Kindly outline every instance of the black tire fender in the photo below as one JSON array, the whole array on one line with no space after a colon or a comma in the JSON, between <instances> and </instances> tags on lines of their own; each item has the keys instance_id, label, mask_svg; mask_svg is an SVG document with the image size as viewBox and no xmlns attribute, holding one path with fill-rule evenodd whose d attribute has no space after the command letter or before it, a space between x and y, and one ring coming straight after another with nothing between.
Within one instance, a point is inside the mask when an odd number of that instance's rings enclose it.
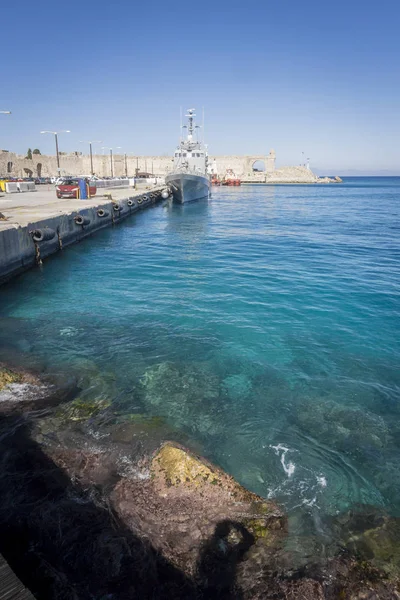
<instances>
[{"instance_id":1,"label":"black tire fender","mask_svg":"<svg viewBox=\"0 0 400 600\"><path fill-rule=\"evenodd\" d=\"M53 239L55 237L56 233L53 229L47 228L46 227L41 229L36 229L31 232L32 237L33 241L37 243L40 242L49 241Z\"/></svg>"},{"instance_id":2,"label":"black tire fender","mask_svg":"<svg viewBox=\"0 0 400 600\"><path fill-rule=\"evenodd\" d=\"M90 224L90 220L88 217L81 215L76 215L74 218L76 225L81 226L86 226Z\"/></svg>"}]
</instances>

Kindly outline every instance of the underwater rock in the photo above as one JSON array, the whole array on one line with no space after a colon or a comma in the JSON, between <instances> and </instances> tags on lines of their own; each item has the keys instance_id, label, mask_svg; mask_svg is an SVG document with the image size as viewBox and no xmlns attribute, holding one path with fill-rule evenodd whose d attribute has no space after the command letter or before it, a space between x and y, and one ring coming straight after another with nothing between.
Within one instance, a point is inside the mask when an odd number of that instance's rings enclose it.
<instances>
[{"instance_id":1,"label":"underwater rock","mask_svg":"<svg viewBox=\"0 0 400 600\"><path fill-rule=\"evenodd\" d=\"M141 384L144 402L150 412L163 416L175 426L195 431L203 435L221 435L223 428L223 419L213 416L222 409L219 402L219 379L207 364L178 364L165 362L152 366L146 370L141 380Z\"/></svg>"},{"instance_id":2,"label":"underwater rock","mask_svg":"<svg viewBox=\"0 0 400 600\"><path fill-rule=\"evenodd\" d=\"M400 576L400 519L392 516L378 514L376 509L372 509L369 513L365 511L360 514L350 514L348 519L344 524L342 535L348 549L363 560L368 560L376 567L385 571L391 576Z\"/></svg>"},{"instance_id":3,"label":"underwater rock","mask_svg":"<svg viewBox=\"0 0 400 600\"><path fill-rule=\"evenodd\" d=\"M74 374L76 378L76 384L81 390L80 397L91 399L108 399L113 400L117 394L116 379L114 373L102 370L95 362L88 359L80 358L73 358L68 363L63 365L64 369L68 367L68 372Z\"/></svg>"},{"instance_id":4,"label":"underwater rock","mask_svg":"<svg viewBox=\"0 0 400 600\"><path fill-rule=\"evenodd\" d=\"M223 380L221 386L224 394L228 396L234 400L238 400L247 398L251 394L252 388L252 384L250 379L246 375L242 374L235 374L227 377Z\"/></svg>"},{"instance_id":5,"label":"underwater rock","mask_svg":"<svg viewBox=\"0 0 400 600\"><path fill-rule=\"evenodd\" d=\"M327 398L315 399L305 398L297 403L296 410L292 416L297 425L310 435L351 456L358 456L364 458L371 456L373 461L379 456L379 452L387 446L390 441L390 435L389 430L383 418L364 409L348 406Z\"/></svg>"},{"instance_id":6,"label":"underwater rock","mask_svg":"<svg viewBox=\"0 0 400 600\"><path fill-rule=\"evenodd\" d=\"M133 527L140 522L140 527L155 547L176 564L193 572L203 544L213 536L219 523L224 522L236 525L246 531L253 544L258 541L269 548L275 547L286 533L286 520L282 512L274 502L267 501L244 488L220 469L191 453L179 445L167 442L154 455L149 463L150 479L139 484L121 479L112 494L114 507L124 520Z\"/></svg>"},{"instance_id":7,"label":"underwater rock","mask_svg":"<svg viewBox=\"0 0 400 600\"><path fill-rule=\"evenodd\" d=\"M106 399L90 400L86 400L79 397L67 404L62 405L59 409L56 416L58 416L61 421L85 421L107 408L111 405L111 401Z\"/></svg>"},{"instance_id":8,"label":"underwater rock","mask_svg":"<svg viewBox=\"0 0 400 600\"><path fill-rule=\"evenodd\" d=\"M398 507L400 484L399 460L400 456L398 451L393 452L390 447L387 452L382 456L380 460L375 460L370 469L370 474L375 484L387 502Z\"/></svg>"},{"instance_id":9,"label":"underwater rock","mask_svg":"<svg viewBox=\"0 0 400 600\"><path fill-rule=\"evenodd\" d=\"M153 405L160 405L164 403L167 398L172 397L178 400L185 400L189 397L192 402L200 402L205 399L216 399L219 395L219 381L217 376L208 368L204 365L179 365L168 362L164 362L146 369L142 379L142 384L145 389L145 395L148 402Z\"/></svg>"},{"instance_id":10,"label":"underwater rock","mask_svg":"<svg viewBox=\"0 0 400 600\"><path fill-rule=\"evenodd\" d=\"M140 442L143 448L152 452L162 443L168 439L176 439L181 441L183 437L181 433L172 429L167 423L163 417L153 416L145 414L132 414L123 416L121 421L105 427L101 428L102 433L107 436L110 441L121 444L131 444L136 441Z\"/></svg>"}]
</instances>

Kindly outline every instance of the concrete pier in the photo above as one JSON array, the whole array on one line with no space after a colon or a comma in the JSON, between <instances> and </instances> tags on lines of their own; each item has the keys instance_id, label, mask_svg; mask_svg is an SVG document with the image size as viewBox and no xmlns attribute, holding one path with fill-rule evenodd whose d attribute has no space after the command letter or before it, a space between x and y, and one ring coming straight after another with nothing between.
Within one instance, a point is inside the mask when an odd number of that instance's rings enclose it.
<instances>
[{"instance_id":1,"label":"concrete pier","mask_svg":"<svg viewBox=\"0 0 400 600\"><path fill-rule=\"evenodd\" d=\"M110 189L88 200L57 199L54 188L16 194L0 196L0 284L41 262L46 257L92 234L97 230L116 224L130 215L161 200L161 192L164 185L150 190L135 190L131 188Z\"/></svg>"}]
</instances>

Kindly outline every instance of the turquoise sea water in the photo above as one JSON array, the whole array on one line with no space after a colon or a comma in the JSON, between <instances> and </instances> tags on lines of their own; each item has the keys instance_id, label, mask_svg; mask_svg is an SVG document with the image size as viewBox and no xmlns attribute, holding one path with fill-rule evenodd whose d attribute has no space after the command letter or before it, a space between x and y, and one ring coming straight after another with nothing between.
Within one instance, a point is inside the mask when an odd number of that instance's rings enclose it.
<instances>
[{"instance_id":1,"label":"turquoise sea water","mask_svg":"<svg viewBox=\"0 0 400 600\"><path fill-rule=\"evenodd\" d=\"M160 416L191 443L253 491L283 503L293 521L292 528L305 527L325 536L329 518L360 503L381 507L400 515L400 334L400 178L349 178L339 186L248 186L213 189L213 199L182 206L163 205L148 210L45 261L43 269L32 270L0 289L0 357L34 363L49 372L71 371L82 374L87 386L83 398L108 397L122 417L134 413Z\"/></svg>"}]
</instances>

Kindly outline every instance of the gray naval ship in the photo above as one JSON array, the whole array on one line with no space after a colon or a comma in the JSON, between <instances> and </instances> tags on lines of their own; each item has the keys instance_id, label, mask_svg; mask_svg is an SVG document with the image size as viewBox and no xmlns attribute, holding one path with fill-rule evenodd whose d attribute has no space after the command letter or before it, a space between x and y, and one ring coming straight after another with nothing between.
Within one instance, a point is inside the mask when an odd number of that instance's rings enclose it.
<instances>
[{"instance_id":1,"label":"gray naval ship","mask_svg":"<svg viewBox=\"0 0 400 600\"><path fill-rule=\"evenodd\" d=\"M173 170L166 176L165 181L176 202L183 203L209 197L211 185L210 178L207 172L208 160L208 156L204 143L194 140L194 130L199 128L195 124L195 109L189 109L186 117L188 117L188 125L182 128L187 128L187 139L182 141L176 149L174 156Z\"/></svg>"}]
</instances>

